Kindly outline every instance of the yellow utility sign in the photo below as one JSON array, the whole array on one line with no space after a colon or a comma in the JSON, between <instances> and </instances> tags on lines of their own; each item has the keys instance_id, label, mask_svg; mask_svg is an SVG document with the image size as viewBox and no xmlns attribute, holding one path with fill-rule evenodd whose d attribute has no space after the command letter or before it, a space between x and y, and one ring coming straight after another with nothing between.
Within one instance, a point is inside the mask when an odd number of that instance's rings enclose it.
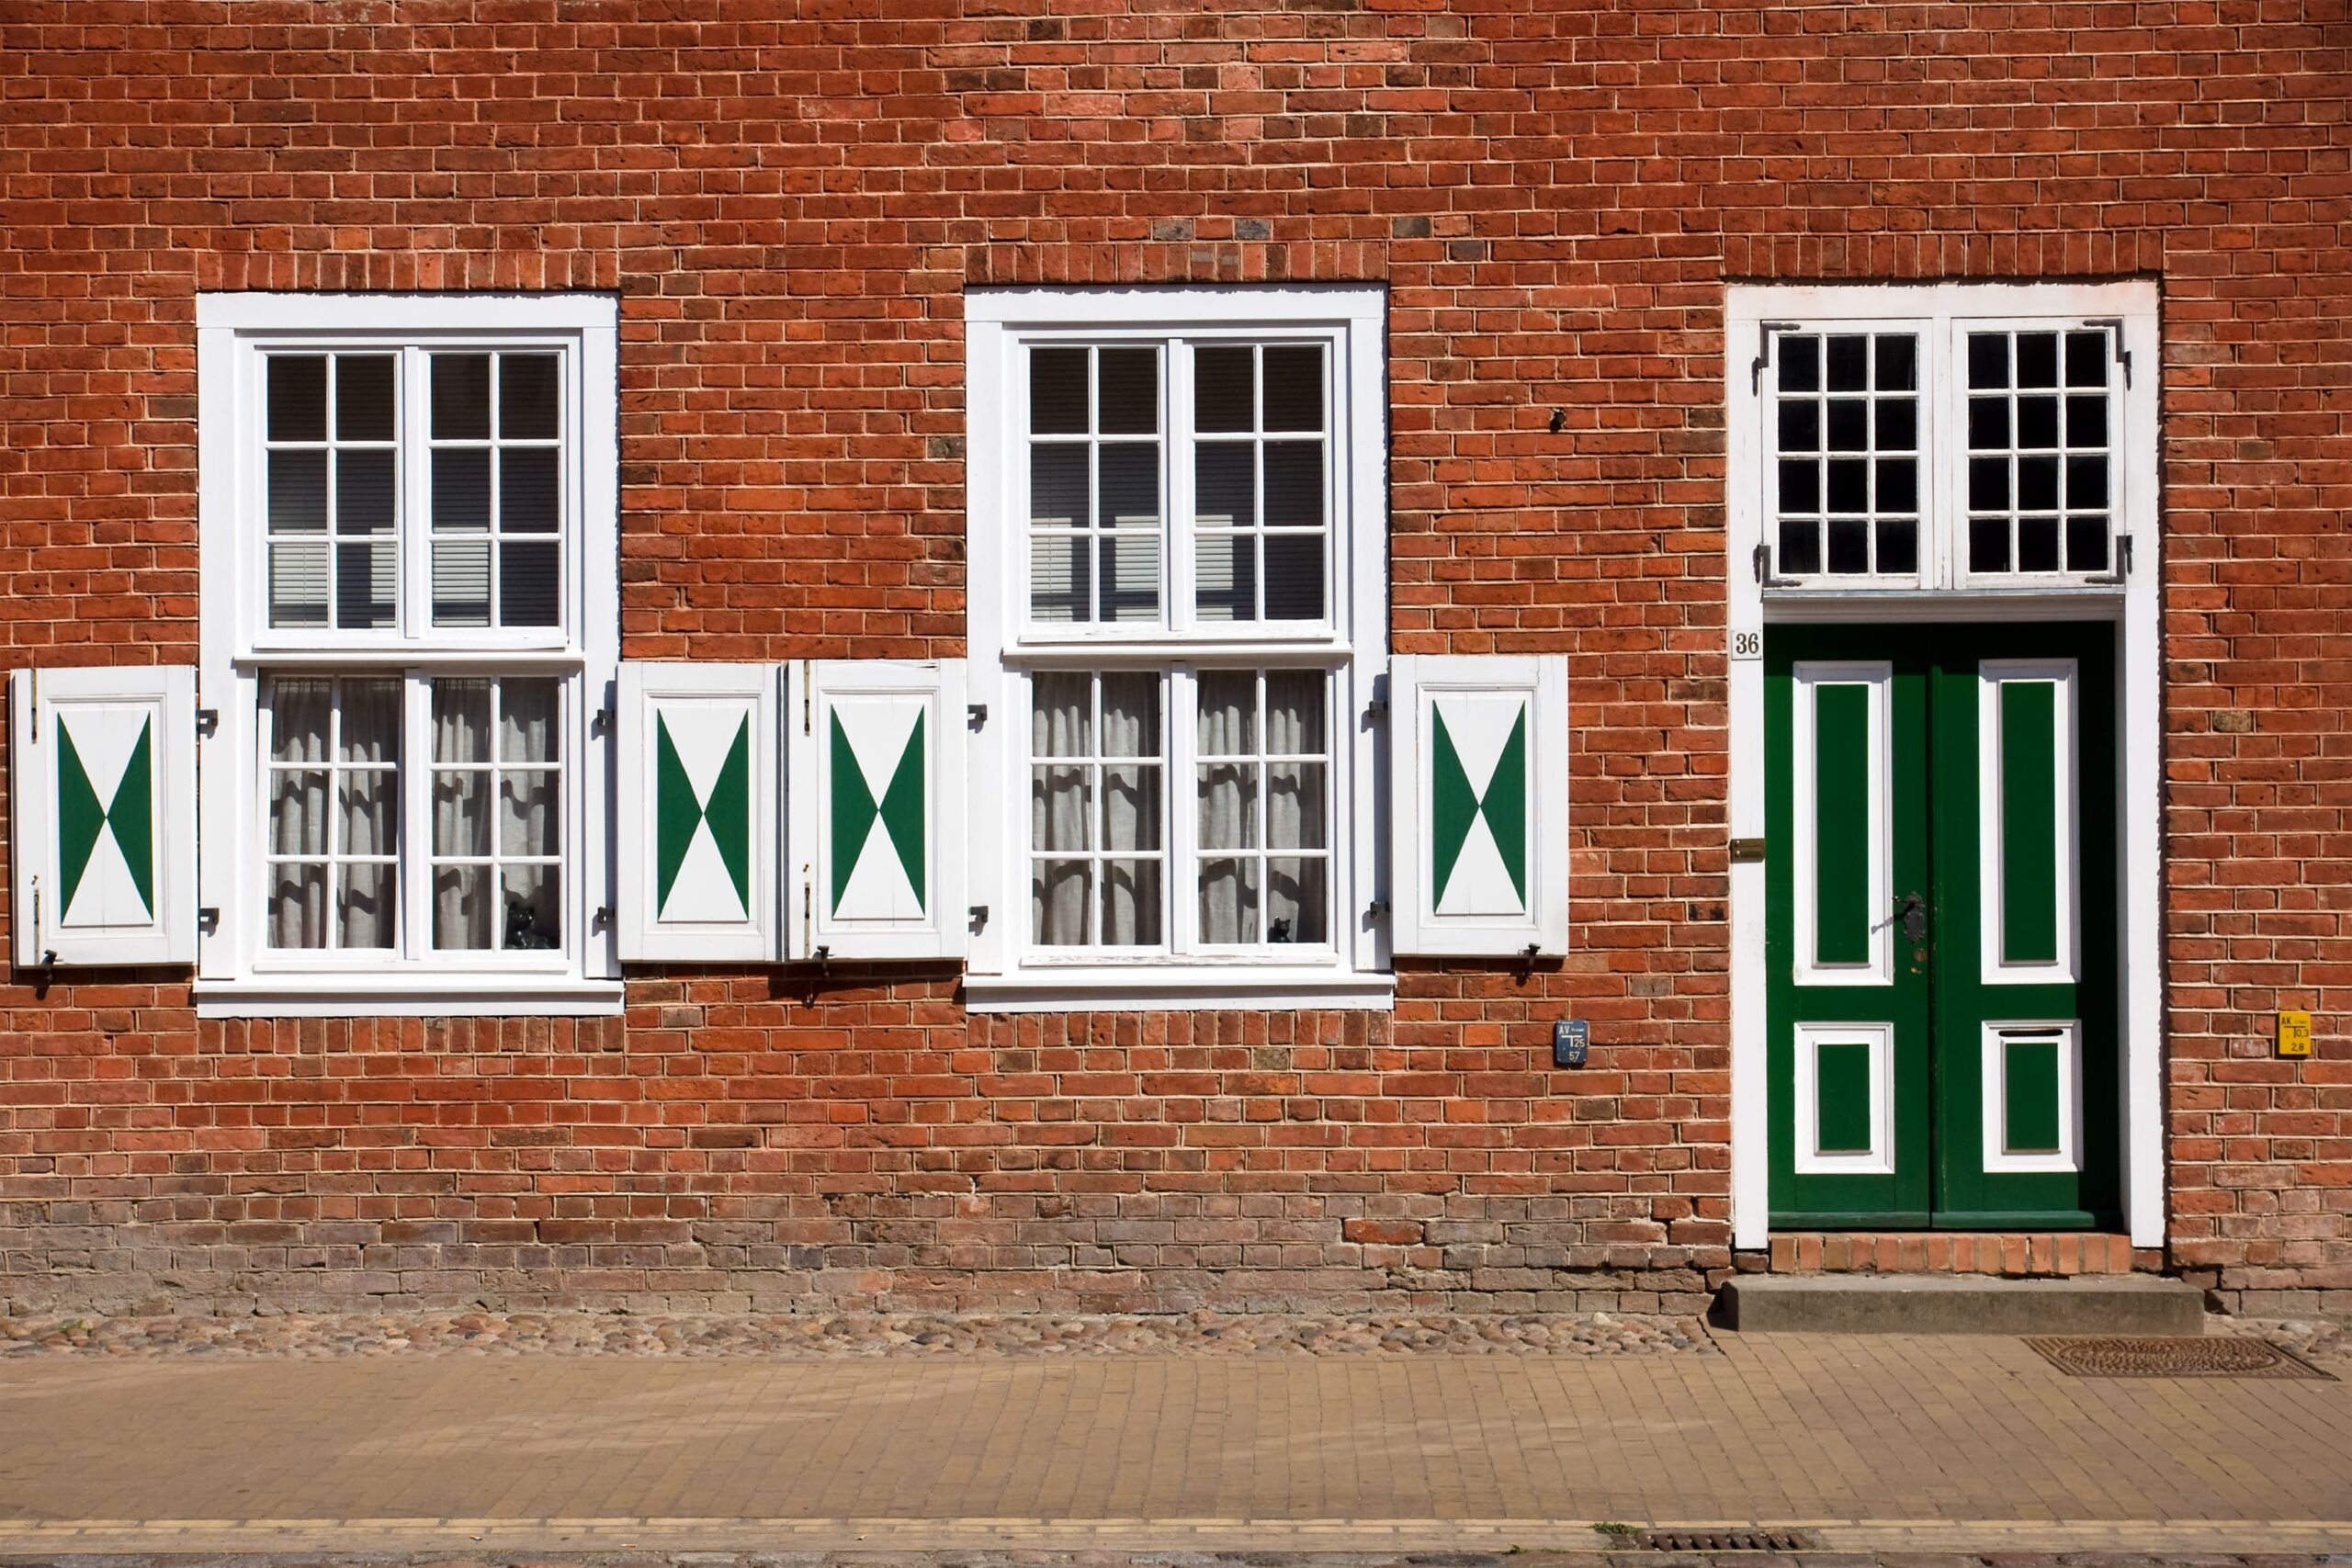
<instances>
[{"instance_id":1,"label":"yellow utility sign","mask_svg":"<svg viewBox=\"0 0 2352 1568\"><path fill-rule=\"evenodd\" d=\"M2277 1052L2280 1057L2308 1057L2312 1054L2311 1014L2307 1011L2282 1010L2277 1016Z\"/></svg>"}]
</instances>

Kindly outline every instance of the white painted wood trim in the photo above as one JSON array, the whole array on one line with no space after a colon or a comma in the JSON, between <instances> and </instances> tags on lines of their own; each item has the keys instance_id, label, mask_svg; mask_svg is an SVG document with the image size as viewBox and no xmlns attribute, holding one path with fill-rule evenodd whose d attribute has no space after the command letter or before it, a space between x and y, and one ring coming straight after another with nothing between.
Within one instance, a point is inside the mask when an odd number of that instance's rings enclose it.
<instances>
[{"instance_id":1,"label":"white painted wood trim","mask_svg":"<svg viewBox=\"0 0 2352 1568\"><path fill-rule=\"evenodd\" d=\"M782 958L782 839L779 831L783 741L778 666L760 663L626 661L620 666L612 740L618 756L614 829L620 839L616 865L614 928L619 953L629 961L773 962ZM658 750L654 727L658 707L667 701L715 698L741 701L750 717L751 884L744 921L721 923L660 920L655 913L658 829Z\"/></svg>"},{"instance_id":2,"label":"white painted wood trim","mask_svg":"<svg viewBox=\"0 0 2352 1568\"><path fill-rule=\"evenodd\" d=\"M331 293L242 291L199 293L197 303L197 328L238 333L324 333L345 335L457 332L618 332L618 300L614 295L589 293Z\"/></svg>"},{"instance_id":3,"label":"white painted wood trim","mask_svg":"<svg viewBox=\"0 0 2352 1568\"><path fill-rule=\"evenodd\" d=\"M2072 1173L2081 1170L2083 1110L2080 1088L2082 1077L2081 1032L2078 1020L2001 1020L1983 1022L1980 1081L1983 1169L1988 1174ZM2008 1153L2007 1146L2006 1114L2007 1041L2018 1033L2045 1038L2054 1034L2059 1042L2058 1120L2061 1146L2055 1153Z\"/></svg>"},{"instance_id":4,"label":"white painted wood trim","mask_svg":"<svg viewBox=\"0 0 2352 1568\"><path fill-rule=\"evenodd\" d=\"M1792 666L1792 758L1794 983L1802 987L1883 987L1894 984L1892 834L1892 665L1883 661L1799 661ZM1871 957L1865 965L1826 964L1816 962L1818 907L1815 705L1821 688L1857 685L1869 691L1868 748L1871 763L1866 825L1871 908L1879 912L1871 935Z\"/></svg>"},{"instance_id":5,"label":"white painted wood trim","mask_svg":"<svg viewBox=\"0 0 2352 1568\"><path fill-rule=\"evenodd\" d=\"M1793 1025L1793 1171L1799 1175L1893 1175L1895 1169L1894 1102L1894 1025L1889 1022L1801 1023ZM1826 1153L1818 1148L1817 1050L1823 1044L1854 1044L1870 1046L1871 1145L1867 1151Z\"/></svg>"},{"instance_id":6,"label":"white painted wood trim","mask_svg":"<svg viewBox=\"0 0 2352 1568\"><path fill-rule=\"evenodd\" d=\"M2077 984L2082 941L2080 780L2077 660L1982 660L1978 671L1978 824L1981 980L1985 985ZM2059 902L2056 924L2058 953L2053 962L2017 964L2005 961L2003 827L2001 689L2005 683L2052 683L2059 815L2059 838L2053 882Z\"/></svg>"}]
</instances>

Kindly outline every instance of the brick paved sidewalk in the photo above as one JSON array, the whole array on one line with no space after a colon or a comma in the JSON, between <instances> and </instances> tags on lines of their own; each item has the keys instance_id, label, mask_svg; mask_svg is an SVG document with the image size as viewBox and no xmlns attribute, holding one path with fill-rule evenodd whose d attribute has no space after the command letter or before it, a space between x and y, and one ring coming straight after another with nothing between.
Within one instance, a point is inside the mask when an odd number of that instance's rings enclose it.
<instances>
[{"instance_id":1,"label":"brick paved sidewalk","mask_svg":"<svg viewBox=\"0 0 2352 1568\"><path fill-rule=\"evenodd\" d=\"M1105 1551L1592 1549L1595 1523L1761 1522L1810 1529L1826 1547L1852 1551L2352 1551L2352 1383L2327 1381L2074 1380L2011 1339L1754 1335L1711 1355L876 1360L388 1358L349 1360L41 1358L0 1366L0 1553L212 1551L942 1551L1006 1546Z\"/></svg>"}]
</instances>

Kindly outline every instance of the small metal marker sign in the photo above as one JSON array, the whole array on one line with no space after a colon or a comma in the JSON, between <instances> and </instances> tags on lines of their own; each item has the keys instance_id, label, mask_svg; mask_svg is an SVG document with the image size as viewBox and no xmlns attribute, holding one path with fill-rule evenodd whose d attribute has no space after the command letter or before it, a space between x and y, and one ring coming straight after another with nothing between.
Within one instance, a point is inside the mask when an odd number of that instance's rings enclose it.
<instances>
[{"instance_id":1,"label":"small metal marker sign","mask_svg":"<svg viewBox=\"0 0 2352 1568\"><path fill-rule=\"evenodd\" d=\"M1589 1027L1588 1020L1577 1019L1555 1021L1553 1034L1554 1065L1558 1067L1582 1067L1587 1062L1589 1042Z\"/></svg>"},{"instance_id":2,"label":"small metal marker sign","mask_svg":"<svg viewBox=\"0 0 2352 1568\"><path fill-rule=\"evenodd\" d=\"M2281 1010L2277 1017L2277 1055L2281 1057L2307 1057L2312 1055L2311 1013L2301 1010Z\"/></svg>"}]
</instances>

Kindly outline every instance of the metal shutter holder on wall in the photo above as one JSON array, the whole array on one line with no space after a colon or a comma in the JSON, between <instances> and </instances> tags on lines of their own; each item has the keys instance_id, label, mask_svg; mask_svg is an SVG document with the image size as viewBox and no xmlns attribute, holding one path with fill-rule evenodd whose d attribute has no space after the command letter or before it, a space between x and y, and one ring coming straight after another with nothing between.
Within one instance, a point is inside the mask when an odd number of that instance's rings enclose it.
<instances>
[{"instance_id":1,"label":"metal shutter holder on wall","mask_svg":"<svg viewBox=\"0 0 2352 1568\"><path fill-rule=\"evenodd\" d=\"M778 670L772 664L629 662L621 665L618 685L618 940L622 959L771 963L781 957Z\"/></svg>"},{"instance_id":2,"label":"metal shutter holder on wall","mask_svg":"<svg viewBox=\"0 0 2352 1568\"><path fill-rule=\"evenodd\" d=\"M1392 660L1390 735L1394 792L1394 953L1429 955L1550 955L1566 949L1568 892L1566 660L1565 655L1531 656L1398 656Z\"/></svg>"},{"instance_id":3,"label":"metal shutter holder on wall","mask_svg":"<svg viewBox=\"0 0 2352 1568\"><path fill-rule=\"evenodd\" d=\"M21 670L11 673L14 931L15 962L23 966L194 963L196 955L196 682L192 667Z\"/></svg>"},{"instance_id":4,"label":"metal shutter holder on wall","mask_svg":"<svg viewBox=\"0 0 2352 1568\"><path fill-rule=\"evenodd\" d=\"M813 661L795 662L786 670L789 956L797 959L944 958L962 955L967 945L966 854L960 816L942 813L941 795L964 788L967 726L963 661Z\"/></svg>"}]
</instances>

